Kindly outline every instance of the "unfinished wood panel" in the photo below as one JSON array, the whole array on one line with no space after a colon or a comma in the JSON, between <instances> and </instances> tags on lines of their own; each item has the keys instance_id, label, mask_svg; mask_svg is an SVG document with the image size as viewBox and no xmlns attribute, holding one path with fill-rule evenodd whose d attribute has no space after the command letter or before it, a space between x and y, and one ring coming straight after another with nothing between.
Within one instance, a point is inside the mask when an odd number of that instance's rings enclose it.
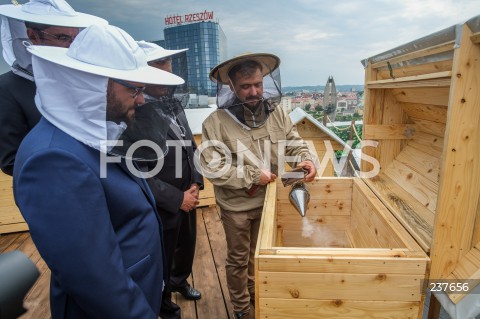
<instances>
[{"instance_id":1,"label":"unfinished wood panel","mask_svg":"<svg viewBox=\"0 0 480 319\"><path fill-rule=\"evenodd\" d=\"M262 270L272 272L304 272L308 273L312 272L331 273L363 273L365 274L374 273L415 274L420 275L424 274L426 269L426 260L423 258L409 258L387 257L374 258L366 257L355 256L331 257L326 249L324 255L310 256L292 256L288 258L276 255L268 256L264 256L259 261L259 266Z\"/></svg>"},{"instance_id":2,"label":"unfinished wood panel","mask_svg":"<svg viewBox=\"0 0 480 319\"><path fill-rule=\"evenodd\" d=\"M362 208L358 208L358 205L354 204L353 210L354 210L351 220L352 224L350 234L350 236L353 247L358 248L381 248L381 245L375 236L373 236L371 230L363 217L359 212Z\"/></svg>"},{"instance_id":3,"label":"unfinished wood panel","mask_svg":"<svg viewBox=\"0 0 480 319\"><path fill-rule=\"evenodd\" d=\"M438 186L439 181L440 159L410 146L406 146L403 150L397 157L396 160L406 166L410 168L417 173L434 183Z\"/></svg>"},{"instance_id":4,"label":"unfinished wood panel","mask_svg":"<svg viewBox=\"0 0 480 319\"><path fill-rule=\"evenodd\" d=\"M291 230L290 228L280 229L282 232L282 246L287 247L324 247L347 248L352 248L352 245L349 240L345 231L340 231L332 230L327 226L320 226L315 229L297 230Z\"/></svg>"},{"instance_id":5,"label":"unfinished wood panel","mask_svg":"<svg viewBox=\"0 0 480 319\"><path fill-rule=\"evenodd\" d=\"M475 33L471 35L471 39L472 43L479 44L480 44L480 32L476 32L478 33Z\"/></svg>"},{"instance_id":6,"label":"unfinished wood panel","mask_svg":"<svg viewBox=\"0 0 480 319\"><path fill-rule=\"evenodd\" d=\"M445 154L441 166L443 171L440 177L440 185L436 224L433 241L431 278L445 278L454 271L459 261L471 248L476 215L479 201L480 178L480 107L480 96L479 92L480 82L480 46L473 45L469 39L472 31L464 24L462 32L462 45L461 50L455 50L453 70L452 92L449 103L448 120L446 129Z\"/></svg>"},{"instance_id":7,"label":"unfinished wood panel","mask_svg":"<svg viewBox=\"0 0 480 319\"><path fill-rule=\"evenodd\" d=\"M446 87L450 85L451 71L443 71L427 74L422 74L410 76L402 77L398 77L367 82L365 85L368 88L376 89L383 88L398 88L421 87Z\"/></svg>"},{"instance_id":8,"label":"unfinished wood panel","mask_svg":"<svg viewBox=\"0 0 480 319\"><path fill-rule=\"evenodd\" d=\"M392 92L395 97L397 101L401 102L412 103L426 104L431 105L448 106L449 92L449 88L448 87L444 88L412 88L396 89L392 89Z\"/></svg>"},{"instance_id":9,"label":"unfinished wood panel","mask_svg":"<svg viewBox=\"0 0 480 319\"><path fill-rule=\"evenodd\" d=\"M353 195L360 203L363 198L365 205L371 206L371 218L376 218L378 230L375 232L380 232L380 229L385 232L389 233L401 247L405 247L412 252L418 252L425 253L418 244L401 225L395 216L387 209L382 201L377 197L378 195L373 193L365 183L364 180L356 179L354 183ZM365 211L361 213L365 215Z\"/></svg>"},{"instance_id":10,"label":"unfinished wood panel","mask_svg":"<svg viewBox=\"0 0 480 319\"><path fill-rule=\"evenodd\" d=\"M356 223L364 223L364 233L375 239L379 246L371 247L392 248L402 248L406 246L396 232L383 217L371 203L358 187L354 187L352 196L354 202L352 214L352 228L355 227Z\"/></svg>"},{"instance_id":11,"label":"unfinished wood panel","mask_svg":"<svg viewBox=\"0 0 480 319\"><path fill-rule=\"evenodd\" d=\"M384 94L385 90L381 89L377 90L365 88L364 95L364 103L363 122L362 135L365 134L365 125L376 124L382 124L381 120L383 116L383 106ZM365 82L377 80L378 78L378 74L377 70L373 68L369 63L365 69ZM362 152L371 157L377 158L376 157L378 154L378 149L373 147L366 147L362 149ZM365 172L371 171L373 167L372 163L362 160L361 165L361 170Z\"/></svg>"},{"instance_id":12,"label":"unfinished wood panel","mask_svg":"<svg viewBox=\"0 0 480 319\"><path fill-rule=\"evenodd\" d=\"M292 213L287 215L283 215L282 218L278 218L277 227L284 227L284 229L300 231L305 230L306 233L314 231L323 231L327 232L332 231L344 231L350 228L350 216L319 216L315 217L309 216L307 210L307 216L302 218L296 211L292 210Z\"/></svg>"},{"instance_id":13,"label":"unfinished wood panel","mask_svg":"<svg viewBox=\"0 0 480 319\"><path fill-rule=\"evenodd\" d=\"M261 226L262 230L258 235L256 251L256 255L258 255L260 250L264 250L266 251L270 249L276 241L276 210L277 188L278 180L277 183L269 183L267 186L263 209L261 221ZM257 270L257 263L256 268Z\"/></svg>"},{"instance_id":14,"label":"unfinished wood panel","mask_svg":"<svg viewBox=\"0 0 480 319\"><path fill-rule=\"evenodd\" d=\"M480 200L477 207L477 211L475 221L474 232L472 238L472 248L478 243L480 243Z\"/></svg>"},{"instance_id":15,"label":"unfinished wood panel","mask_svg":"<svg viewBox=\"0 0 480 319\"><path fill-rule=\"evenodd\" d=\"M257 278L263 298L298 299L332 299L365 300L419 301L421 297L421 293L419 289L419 284L424 277L423 275L384 274L386 273L374 274L336 273L295 273L269 272L259 271L259 277ZM364 292L368 290L368 295Z\"/></svg>"},{"instance_id":16,"label":"unfinished wood panel","mask_svg":"<svg viewBox=\"0 0 480 319\"><path fill-rule=\"evenodd\" d=\"M429 252L430 248L434 221L434 214L424 206L419 203L414 197L387 176L382 173L375 177L365 181L382 202L394 215L411 235L414 237L425 252Z\"/></svg>"},{"instance_id":17,"label":"unfinished wood panel","mask_svg":"<svg viewBox=\"0 0 480 319\"><path fill-rule=\"evenodd\" d=\"M462 257L457 266L455 271L447 278L455 282L462 283L466 283L470 291L480 284L480 243L478 243L477 246L470 250L466 255ZM454 303L458 303L464 296L465 298L465 293L449 293L449 297Z\"/></svg>"},{"instance_id":18,"label":"unfinished wood panel","mask_svg":"<svg viewBox=\"0 0 480 319\"><path fill-rule=\"evenodd\" d=\"M414 124L415 130L418 131L437 136L443 138L445 134L445 124L423 119L413 117L409 117L409 120L413 122Z\"/></svg>"},{"instance_id":19,"label":"unfinished wood panel","mask_svg":"<svg viewBox=\"0 0 480 319\"><path fill-rule=\"evenodd\" d=\"M387 62L391 64L399 63L399 62L411 60L418 58L422 58L427 56L434 55L440 53L452 51L454 48L455 41L453 40L447 42L430 47L400 55L391 58L386 61L382 61L371 64L375 68L383 67L387 65Z\"/></svg>"},{"instance_id":20,"label":"unfinished wood panel","mask_svg":"<svg viewBox=\"0 0 480 319\"><path fill-rule=\"evenodd\" d=\"M412 169L406 165L396 160L394 160L385 171L385 174L397 183L401 187L413 196L422 205L431 211L435 212L437 201L438 187L438 183L432 181Z\"/></svg>"},{"instance_id":21,"label":"unfinished wood panel","mask_svg":"<svg viewBox=\"0 0 480 319\"><path fill-rule=\"evenodd\" d=\"M340 300L338 299L318 300L293 299L277 299L261 298L258 306L262 308L262 315L255 318L268 319L280 319L287 318L310 319L335 319L356 318L360 319L375 318L404 319L415 318L420 307L419 302L371 301Z\"/></svg>"},{"instance_id":22,"label":"unfinished wood panel","mask_svg":"<svg viewBox=\"0 0 480 319\"><path fill-rule=\"evenodd\" d=\"M451 71L452 67L452 62L451 58L446 60L433 62L410 66L405 66L400 68L396 68L392 71L395 77L402 77L413 76L423 74L439 72L446 71ZM378 74L379 78L383 79L387 79L391 78L389 68L380 68Z\"/></svg>"},{"instance_id":23,"label":"unfinished wood panel","mask_svg":"<svg viewBox=\"0 0 480 319\"><path fill-rule=\"evenodd\" d=\"M389 125L402 124L406 123L406 115L403 110L400 104L396 100L390 91L386 91L384 97L384 101L385 105L383 107L382 121L381 124L385 125ZM391 140L382 140L377 148L376 154L376 158L379 162L382 169L386 167L397 155L401 150L402 145L402 141L393 139Z\"/></svg>"},{"instance_id":24,"label":"unfinished wood panel","mask_svg":"<svg viewBox=\"0 0 480 319\"><path fill-rule=\"evenodd\" d=\"M426 104L414 103L402 103L402 107L409 117L427 120L434 122L442 123L446 123L447 119L447 107L443 106Z\"/></svg>"},{"instance_id":25,"label":"unfinished wood panel","mask_svg":"<svg viewBox=\"0 0 480 319\"><path fill-rule=\"evenodd\" d=\"M321 199L311 198L307 209L309 217L324 216L341 216L350 215L351 207L351 199ZM278 218L283 218L284 215L298 214L295 210L290 201L285 199L282 199L277 201L277 214Z\"/></svg>"},{"instance_id":26,"label":"unfinished wood panel","mask_svg":"<svg viewBox=\"0 0 480 319\"><path fill-rule=\"evenodd\" d=\"M316 179L315 181L306 184L311 196L311 200L316 199L327 199L344 200L351 199L352 180L347 178L330 178L326 179ZM291 187L283 187L280 181L277 181L277 193L278 198L288 199L288 197Z\"/></svg>"},{"instance_id":27,"label":"unfinished wood panel","mask_svg":"<svg viewBox=\"0 0 480 319\"><path fill-rule=\"evenodd\" d=\"M377 140L392 139L396 140L399 139L407 139L412 138L415 131L415 126L411 124L393 124L389 125L365 125L364 130L364 134L363 139L373 139Z\"/></svg>"},{"instance_id":28,"label":"unfinished wood panel","mask_svg":"<svg viewBox=\"0 0 480 319\"><path fill-rule=\"evenodd\" d=\"M442 156L443 152L444 138L429 134L421 132L417 132L413 138L407 142L408 145L433 156L440 159Z\"/></svg>"}]
</instances>

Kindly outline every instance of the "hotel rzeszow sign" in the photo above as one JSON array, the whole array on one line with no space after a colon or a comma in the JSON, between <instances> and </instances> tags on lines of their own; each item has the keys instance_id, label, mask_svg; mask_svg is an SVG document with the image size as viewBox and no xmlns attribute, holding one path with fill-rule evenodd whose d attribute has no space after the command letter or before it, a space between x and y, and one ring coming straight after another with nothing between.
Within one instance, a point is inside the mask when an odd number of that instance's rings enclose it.
<instances>
[{"instance_id":1,"label":"hotel rzeszow sign","mask_svg":"<svg viewBox=\"0 0 480 319\"><path fill-rule=\"evenodd\" d=\"M185 23L189 23L207 21L213 20L213 11L209 12L208 11L204 11L204 12L195 13L191 14L180 15L168 16L165 19L165 25L180 25Z\"/></svg>"}]
</instances>

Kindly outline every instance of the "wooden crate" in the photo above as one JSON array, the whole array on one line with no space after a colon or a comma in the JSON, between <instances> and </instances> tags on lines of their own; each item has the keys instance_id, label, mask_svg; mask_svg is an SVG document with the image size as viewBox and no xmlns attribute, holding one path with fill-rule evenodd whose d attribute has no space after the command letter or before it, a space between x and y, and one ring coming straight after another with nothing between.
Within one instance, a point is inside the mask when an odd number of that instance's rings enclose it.
<instances>
[{"instance_id":1,"label":"wooden crate","mask_svg":"<svg viewBox=\"0 0 480 319\"><path fill-rule=\"evenodd\" d=\"M311 199L306 216L303 220L288 202L288 190L280 184L269 185L256 254L256 318L421 318L428 280L435 282L467 283L471 291L480 281L480 33L465 24L452 27L366 60L365 101L363 139L377 141L379 146L363 148L363 153L375 160L362 161L362 174L372 171L378 162L379 173L371 178L361 177L350 179L318 179L310 187ZM465 295L450 293L450 299L457 304Z\"/></svg>"},{"instance_id":2,"label":"wooden crate","mask_svg":"<svg viewBox=\"0 0 480 319\"><path fill-rule=\"evenodd\" d=\"M18 209L14 201L12 187L12 177L0 172L0 234L22 231L28 230L28 227L26 223Z\"/></svg>"}]
</instances>

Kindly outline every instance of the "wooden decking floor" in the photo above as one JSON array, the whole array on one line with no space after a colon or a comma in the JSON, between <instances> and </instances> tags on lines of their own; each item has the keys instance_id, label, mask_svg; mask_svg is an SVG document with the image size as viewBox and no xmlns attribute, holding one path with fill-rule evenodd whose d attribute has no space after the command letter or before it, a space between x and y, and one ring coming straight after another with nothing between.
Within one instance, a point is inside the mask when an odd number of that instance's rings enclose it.
<instances>
[{"instance_id":1,"label":"wooden decking floor","mask_svg":"<svg viewBox=\"0 0 480 319\"><path fill-rule=\"evenodd\" d=\"M232 311L226 283L225 270L226 245L224 232L217 209L214 205L213 207L205 207L197 209L197 242L195 259L190 283L202 293L202 298L197 301L185 300L180 294L175 293L173 299L182 308L182 319L227 319ZM37 281L25 298L24 305L27 311L20 319L47 319L51 318L49 306L49 293L50 271L38 252L28 232L10 234L0 235L0 253L9 252L15 250L19 250L25 253L36 265L41 274Z\"/></svg>"}]
</instances>

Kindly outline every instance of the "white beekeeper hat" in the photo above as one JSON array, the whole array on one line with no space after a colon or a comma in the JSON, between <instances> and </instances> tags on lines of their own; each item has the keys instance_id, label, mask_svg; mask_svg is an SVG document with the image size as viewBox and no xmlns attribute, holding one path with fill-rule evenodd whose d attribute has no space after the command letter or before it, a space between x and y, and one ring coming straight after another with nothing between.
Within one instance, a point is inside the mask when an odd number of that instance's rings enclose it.
<instances>
[{"instance_id":1,"label":"white beekeeper hat","mask_svg":"<svg viewBox=\"0 0 480 319\"><path fill-rule=\"evenodd\" d=\"M69 27L87 27L93 24L109 24L106 20L96 16L75 11L65 0L30 0L29 2L22 4L0 5L0 15L19 20L42 24Z\"/></svg>"},{"instance_id":2,"label":"white beekeeper hat","mask_svg":"<svg viewBox=\"0 0 480 319\"><path fill-rule=\"evenodd\" d=\"M176 55L176 54L184 52L188 50L188 48L183 49L173 50L166 49L154 43L141 40L142 41L137 41L138 45L142 48L147 56L147 61L150 62L162 59Z\"/></svg>"},{"instance_id":3,"label":"white beekeeper hat","mask_svg":"<svg viewBox=\"0 0 480 319\"><path fill-rule=\"evenodd\" d=\"M28 51L35 56L53 63L77 70L106 77L151 84L178 85L185 83L183 79L171 73L152 67L147 64L147 58L144 52L130 35L121 29L110 25L92 25L79 33L68 49L59 47L41 46L32 45L28 47Z\"/></svg>"}]
</instances>

